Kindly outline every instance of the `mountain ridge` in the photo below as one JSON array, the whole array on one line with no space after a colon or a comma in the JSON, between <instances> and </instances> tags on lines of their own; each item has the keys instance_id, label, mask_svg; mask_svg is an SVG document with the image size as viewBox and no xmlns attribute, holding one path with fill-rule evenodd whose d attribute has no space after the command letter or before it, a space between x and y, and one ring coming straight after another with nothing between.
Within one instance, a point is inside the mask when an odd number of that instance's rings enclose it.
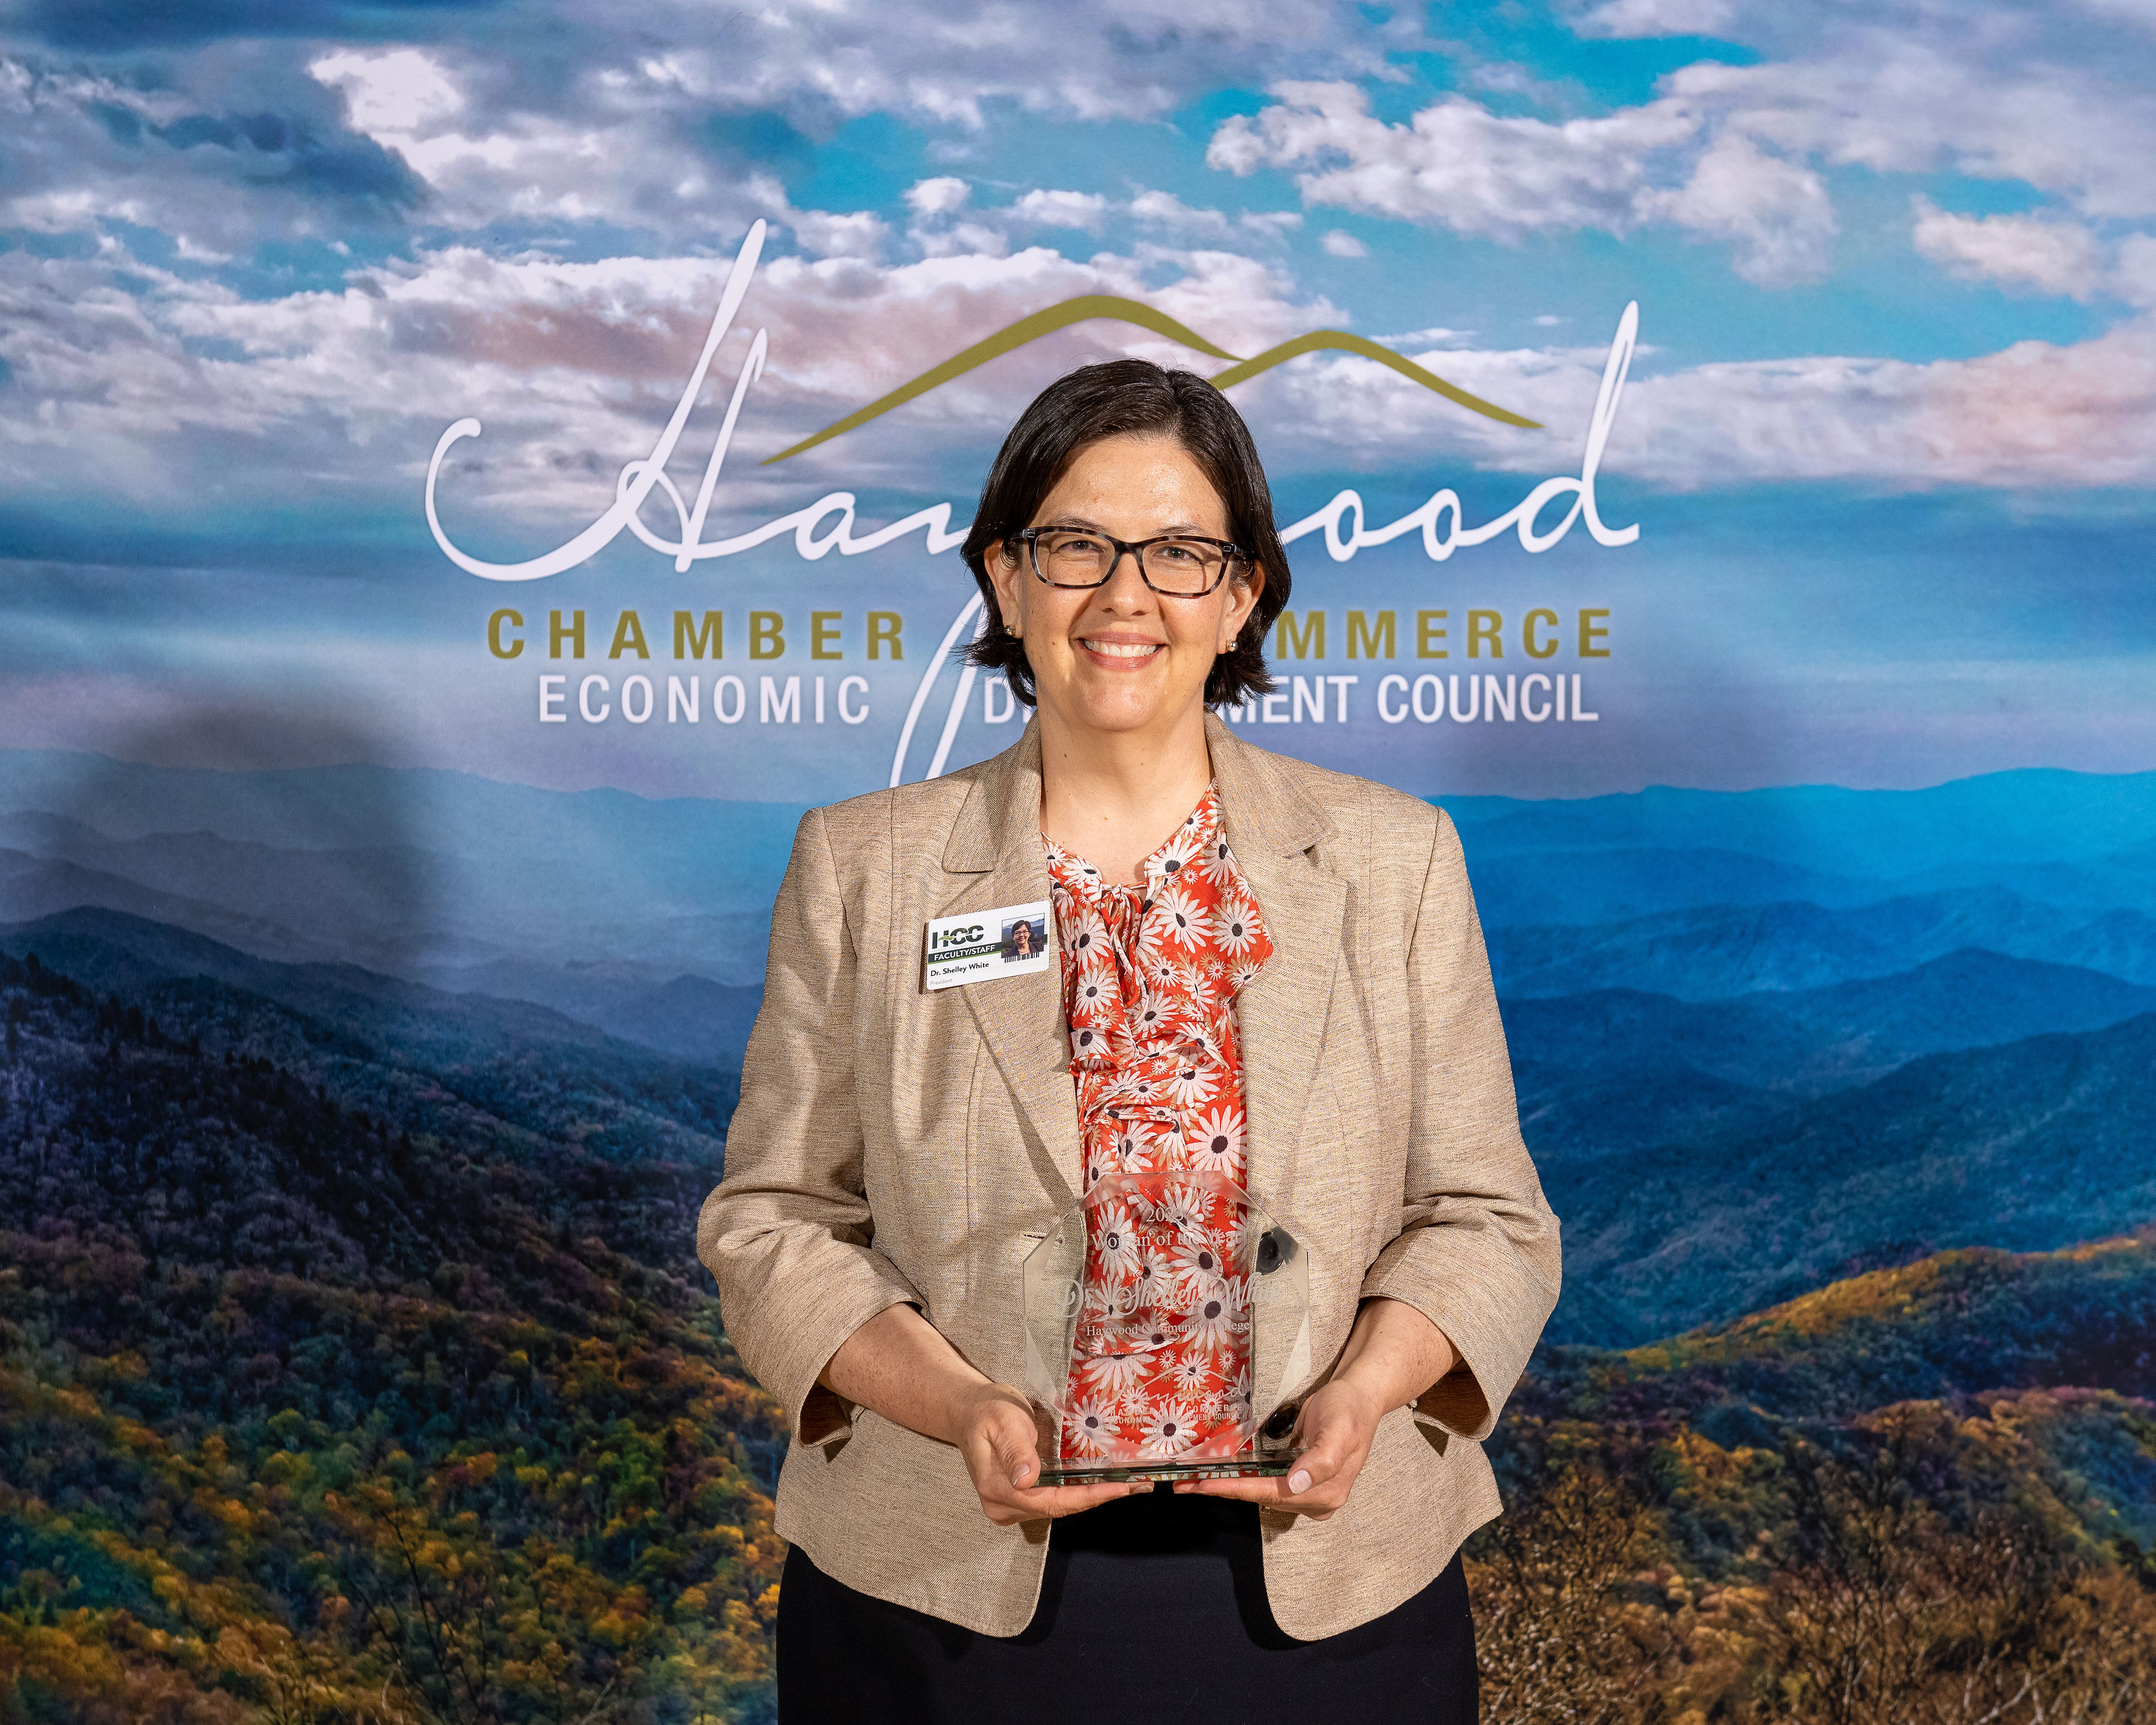
<instances>
[{"instance_id":1,"label":"mountain ridge","mask_svg":"<svg viewBox=\"0 0 2156 1725\"><path fill-rule=\"evenodd\" d=\"M1998 1046L1920 1055L1874 1081L1789 1106L1766 1127L1710 1127L1691 1137L1546 1168L1545 1186L1567 1231L1566 1291L1550 1326L1553 1339L1629 1344L1777 1303L1881 1253L1907 1260L1962 1244L2047 1249L2156 1214L2156 1013L2087 1033L2051 1033Z\"/></svg>"},{"instance_id":2,"label":"mountain ridge","mask_svg":"<svg viewBox=\"0 0 2156 1725\"><path fill-rule=\"evenodd\" d=\"M35 953L48 968L140 1002L146 1009L223 1025L269 1023L276 1031L275 1056L287 1061L303 1053L401 1072L403 1089L433 1087L442 1096L530 1127L537 1121L575 1120L578 1142L623 1158L666 1154L716 1168L738 1089L738 1074L636 1045L532 1003L449 993L347 964L288 965L256 958L188 932L110 911L83 908L25 925L0 926L0 952L20 958Z\"/></svg>"},{"instance_id":3,"label":"mountain ridge","mask_svg":"<svg viewBox=\"0 0 2156 1725\"><path fill-rule=\"evenodd\" d=\"M1800 902L1703 906L1601 925L1497 925L1485 931L1499 994L1522 999L1626 987L1697 1001L1892 975L1970 946L2051 963L2076 964L2138 983L2156 984L2156 918L2128 909L2096 914L2038 904L1996 887L1927 894L1839 910Z\"/></svg>"},{"instance_id":4,"label":"mountain ridge","mask_svg":"<svg viewBox=\"0 0 2156 1725\"><path fill-rule=\"evenodd\" d=\"M2156 1009L2156 990L2102 973L1964 947L1906 972L1799 990L1763 990L1699 1003L1636 989L1607 989L1553 997L1509 997L1501 1001L1526 1134L1540 1161L1620 1147L1643 1149L1722 1120L1763 1126L1792 1104L1872 1080L1923 1054L2001 1045L2050 1031L2097 1029Z\"/></svg>"}]
</instances>

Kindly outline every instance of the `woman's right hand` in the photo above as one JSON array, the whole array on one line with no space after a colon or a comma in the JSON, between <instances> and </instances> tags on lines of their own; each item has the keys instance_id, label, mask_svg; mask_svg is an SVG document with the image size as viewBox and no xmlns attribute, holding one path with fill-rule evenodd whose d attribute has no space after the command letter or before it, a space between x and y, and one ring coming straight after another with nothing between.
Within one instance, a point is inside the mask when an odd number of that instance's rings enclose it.
<instances>
[{"instance_id":1,"label":"woman's right hand","mask_svg":"<svg viewBox=\"0 0 2156 1725\"><path fill-rule=\"evenodd\" d=\"M1147 1481L1041 1488L1037 1484L1042 1467L1031 1406L1024 1395L1008 1384L993 1383L957 1353L911 1303L889 1307L855 1330L833 1355L819 1380L836 1394L921 1435L957 1447L987 1517L998 1526L1072 1514L1151 1486Z\"/></svg>"},{"instance_id":2,"label":"woman's right hand","mask_svg":"<svg viewBox=\"0 0 2156 1725\"><path fill-rule=\"evenodd\" d=\"M988 1518L998 1526L1071 1515L1134 1493L1152 1491L1151 1481L1121 1481L1086 1486L1038 1486L1041 1465L1034 1415L1027 1399L1012 1387L982 1380L959 1391L949 1414L949 1427Z\"/></svg>"}]
</instances>

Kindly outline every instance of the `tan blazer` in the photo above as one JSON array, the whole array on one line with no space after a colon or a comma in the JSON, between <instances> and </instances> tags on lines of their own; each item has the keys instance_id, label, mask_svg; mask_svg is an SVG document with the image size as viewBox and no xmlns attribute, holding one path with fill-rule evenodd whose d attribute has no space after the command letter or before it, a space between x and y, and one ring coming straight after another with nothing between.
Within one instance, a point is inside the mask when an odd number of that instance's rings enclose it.
<instances>
[{"instance_id":1,"label":"tan blazer","mask_svg":"<svg viewBox=\"0 0 2156 1725\"><path fill-rule=\"evenodd\" d=\"M815 1379L845 1337L884 1307L910 1301L992 1380L1016 1383L1022 1370L1020 1260L1055 1217L1078 1202L1079 1133L1057 968L929 993L922 986L925 923L936 916L1047 900L1037 724L1005 753L950 777L866 795L805 816L775 906L764 1001L749 1045L721 1181L702 1208L699 1253L718 1281L725 1325L747 1366L787 1407L794 1438L778 1486L777 1530L855 1589L999 1637L1022 1631L1034 1613L1052 1522L998 1528L984 1517L957 1450L841 1401ZM1394 1296L1424 1312L1455 1342L1463 1363L1417 1404L1385 1416L1347 1507L1324 1522L1264 1512L1265 1574L1276 1619L1297 1639L1327 1637L1389 1611L1437 1576L1466 1536L1501 1508L1481 1445L1558 1295L1558 1232L1521 1137L1503 1034L1459 845L1447 816L1394 790L1263 751L1207 721L1227 834L1276 949L1240 999L1250 1190L1267 1209L1295 1220L1312 1253L1312 1376L1298 1396L1324 1381L1363 1298Z\"/></svg>"}]
</instances>

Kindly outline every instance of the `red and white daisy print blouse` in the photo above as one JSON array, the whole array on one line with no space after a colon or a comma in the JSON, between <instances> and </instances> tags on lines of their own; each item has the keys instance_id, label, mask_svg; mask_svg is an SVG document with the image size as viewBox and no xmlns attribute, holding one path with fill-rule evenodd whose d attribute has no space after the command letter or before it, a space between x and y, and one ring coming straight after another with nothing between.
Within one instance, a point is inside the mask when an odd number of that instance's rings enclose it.
<instances>
[{"instance_id":1,"label":"red and white daisy print blouse","mask_svg":"<svg viewBox=\"0 0 2156 1725\"><path fill-rule=\"evenodd\" d=\"M1246 1180L1244 1096L1235 999L1273 952L1258 909L1223 835L1217 787L1214 785L1175 834L1143 860L1142 886L1109 882L1090 864L1045 838L1078 1102L1085 1189L1108 1175L1183 1169L1218 1174L1240 1189ZM1196 1448L1240 1445L1250 1421L1249 1291L1225 1274L1242 1206L1205 1198L1170 1209L1110 1202L1090 1212L1081 1315L1075 1337L1062 1451L1067 1461L1111 1455L1170 1460Z\"/></svg>"}]
</instances>

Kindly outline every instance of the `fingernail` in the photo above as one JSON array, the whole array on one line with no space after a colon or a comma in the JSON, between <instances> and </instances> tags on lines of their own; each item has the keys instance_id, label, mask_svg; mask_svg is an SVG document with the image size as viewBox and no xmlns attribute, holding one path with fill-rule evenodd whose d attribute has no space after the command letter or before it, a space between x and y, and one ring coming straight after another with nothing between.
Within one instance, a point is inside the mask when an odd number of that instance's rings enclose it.
<instances>
[{"instance_id":1,"label":"fingernail","mask_svg":"<svg viewBox=\"0 0 2156 1725\"><path fill-rule=\"evenodd\" d=\"M1012 1483L1015 1486L1022 1487L1027 1483L1028 1475L1026 1470L1022 1468L1014 1471L1011 1476Z\"/></svg>"},{"instance_id":2,"label":"fingernail","mask_svg":"<svg viewBox=\"0 0 2156 1725\"><path fill-rule=\"evenodd\" d=\"M1299 1494L1307 1490L1312 1483L1311 1477L1306 1471L1298 1470L1290 1476L1288 1485L1291 1494Z\"/></svg>"}]
</instances>

